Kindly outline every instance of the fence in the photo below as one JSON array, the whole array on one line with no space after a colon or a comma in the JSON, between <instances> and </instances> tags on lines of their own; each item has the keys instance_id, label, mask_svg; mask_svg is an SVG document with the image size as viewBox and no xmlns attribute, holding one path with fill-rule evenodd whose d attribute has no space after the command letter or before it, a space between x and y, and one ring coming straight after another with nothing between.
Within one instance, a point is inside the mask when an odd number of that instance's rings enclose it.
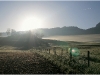
<instances>
[{"instance_id":1,"label":"fence","mask_svg":"<svg viewBox=\"0 0 100 75\"><path fill-rule=\"evenodd\" d=\"M50 48L44 48L46 49L40 48L34 49L34 50L45 57L49 60L50 60L61 67L62 67L63 71L65 68L65 71L67 66L67 70L72 69L76 72L74 73L80 73L85 74L83 73L89 74L93 74L91 73L96 74L100 74L100 70L99 72L100 66L100 50L99 52L100 47L96 48L98 47L94 48L88 49L89 48L85 49L86 48L82 49L83 48L79 49L80 51L80 55L78 56L72 56L72 55L68 50L68 48L54 47Z\"/></svg>"}]
</instances>

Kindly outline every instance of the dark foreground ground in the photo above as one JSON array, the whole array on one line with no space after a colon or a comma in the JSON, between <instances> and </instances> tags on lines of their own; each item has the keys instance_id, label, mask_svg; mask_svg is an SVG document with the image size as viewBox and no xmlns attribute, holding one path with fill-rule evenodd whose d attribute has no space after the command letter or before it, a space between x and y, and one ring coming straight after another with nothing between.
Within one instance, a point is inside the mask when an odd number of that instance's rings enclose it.
<instances>
[{"instance_id":1,"label":"dark foreground ground","mask_svg":"<svg viewBox=\"0 0 100 75\"><path fill-rule=\"evenodd\" d=\"M0 52L0 74L62 74L62 73L58 67L54 65L50 62L41 56L35 53L27 52Z\"/></svg>"}]
</instances>

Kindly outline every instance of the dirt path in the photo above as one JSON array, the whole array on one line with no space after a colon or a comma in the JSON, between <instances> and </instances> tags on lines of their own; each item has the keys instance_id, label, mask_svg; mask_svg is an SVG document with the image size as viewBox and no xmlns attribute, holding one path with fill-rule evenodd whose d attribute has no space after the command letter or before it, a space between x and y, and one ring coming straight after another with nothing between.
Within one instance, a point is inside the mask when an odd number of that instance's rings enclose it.
<instances>
[{"instance_id":1,"label":"dirt path","mask_svg":"<svg viewBox=\"0 0 100 75\"><path fill-rule=\"evenodd\" d=\"M48 61L46 59L35 53L25 52L0 52L0 74L62 74L62 72L60 72L60 69Z\"/></svg>"}]
</instances>

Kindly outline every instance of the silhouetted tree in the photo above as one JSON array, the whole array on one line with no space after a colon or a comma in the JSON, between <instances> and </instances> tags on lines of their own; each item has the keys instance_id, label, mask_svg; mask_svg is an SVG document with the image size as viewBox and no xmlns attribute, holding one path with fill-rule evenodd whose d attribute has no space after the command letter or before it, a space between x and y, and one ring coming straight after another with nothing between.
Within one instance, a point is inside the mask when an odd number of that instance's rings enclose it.
<instances>
[{"instance_id":1,"label":"silhouetted tree","mask_svg":"<svg viewBox=\"0 0 100 75\"><path fill-rule=\"evenodd\" d=\"M37 38L42 39L43 35L44 37L43 33L40 33L36 32L35 35Z\"/></svg>"},{"instance_id":2,"label":"silhouetted tree","mask_svg":"<svg viewBox=\"0 0 100 75\"><path fill-rule=\"evenodd\" d=\"M10 35L11 31L11 29L9 27L6 32L8 36Z\"/></svg>"},{"instance_id":3,"label":"silhouetted tree","mask_svg":"<svg viewBox=\"0 0 100 75\"><path fill-rule=\"evenodd\" d=\"M11 36L12 36L16 35L16 31L13 29L11 29Z\"/></svg>"},{"instance_id":4,"label":"silhouetted tree","mask_svg":"<svg viewBox=\"0 0 100 75\"><path fill-rule=\"evenodd\" d=\"M0 36L2 36L2 33L0 33Z\"/></svg>"}]
</instances>

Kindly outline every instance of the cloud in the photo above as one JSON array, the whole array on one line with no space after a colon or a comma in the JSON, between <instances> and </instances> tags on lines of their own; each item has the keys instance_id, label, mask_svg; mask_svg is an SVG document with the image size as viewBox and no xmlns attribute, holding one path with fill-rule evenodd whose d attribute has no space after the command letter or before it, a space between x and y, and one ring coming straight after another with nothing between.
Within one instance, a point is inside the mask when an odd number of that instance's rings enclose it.
<instances>
[{"instance_id":1,"label":"cloud","mask_svg":"<svg viewBox=\"0 0 100 75\"><path fill-rule=\"evenodd\" d=\"M87 9L82 9L85 10L91 10L91 8L85 8Z\"/></svg>"},{"instance_id":2,"label":"cloud","mask_svg":"<svg viewBox=\"0 0 100 75\"><path fill-rule=\"evenodd\" d=\"M86 9L90 9L92 8L88 8Z\"/></svg>"}]
</instances>

